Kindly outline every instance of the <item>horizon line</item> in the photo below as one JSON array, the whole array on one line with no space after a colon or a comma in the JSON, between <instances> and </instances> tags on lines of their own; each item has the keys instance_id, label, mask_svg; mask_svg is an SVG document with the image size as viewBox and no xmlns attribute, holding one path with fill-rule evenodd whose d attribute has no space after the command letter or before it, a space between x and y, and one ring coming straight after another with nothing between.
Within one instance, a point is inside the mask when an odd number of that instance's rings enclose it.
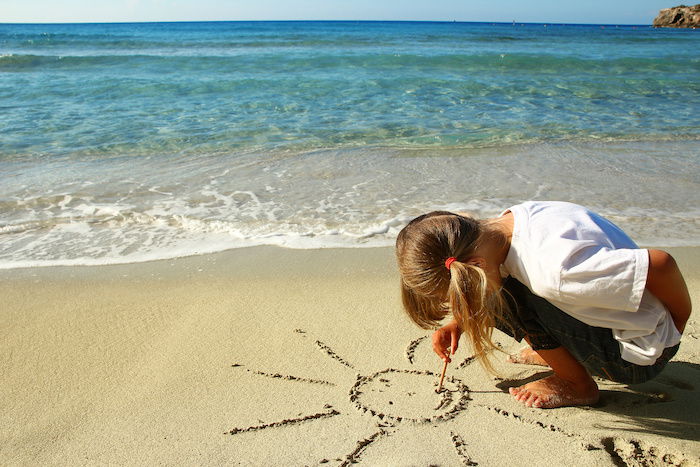
<instances>
[{"instance_id":1,"label":"horizon line","mask_svg":"<svg viewBox=\"0 0 700 467\"><path fill-rule=\"evenodd\" d=\"M249 19L242 19L240 20L165 20L153 21L149 20L143 21L68 21L54 22L50 21L40 22L27 22L23 21L11 22L4 22L0 21L0 25L98 25L102 24L106 25L111 24L165 24L188 23L239 23L250 22L269 23L314 22L339 22L354 23L359 22L382 23L453 23L515 25L559 25L563 26L567 25L576 26L620 26L653 27L651 23L587 23L565 22L527 21L480 21L458 20L394 20L372 19L313 19L309 20L299 19L286 19L282 20L278 19L271 20Z\"/></svg>"}]
</instances>

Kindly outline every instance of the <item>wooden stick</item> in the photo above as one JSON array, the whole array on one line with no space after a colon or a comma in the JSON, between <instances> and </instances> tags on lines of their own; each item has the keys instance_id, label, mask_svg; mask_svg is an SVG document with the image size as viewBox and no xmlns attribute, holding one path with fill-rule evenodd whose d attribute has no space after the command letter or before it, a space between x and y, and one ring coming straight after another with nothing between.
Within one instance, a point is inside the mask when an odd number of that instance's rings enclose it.
<instances>
[{"instance_id":1,"label":"wooden stick","mask_svg":"<svg viewBox=\"0 0 700 467\"><path fill-rule=\"evenodd\" d=\"M441 392L444 379L445 376L448 363L448 362L447 358L444 362L438 388L437 388L436 392L439 393Z\"/></svg>"}]
</instances>

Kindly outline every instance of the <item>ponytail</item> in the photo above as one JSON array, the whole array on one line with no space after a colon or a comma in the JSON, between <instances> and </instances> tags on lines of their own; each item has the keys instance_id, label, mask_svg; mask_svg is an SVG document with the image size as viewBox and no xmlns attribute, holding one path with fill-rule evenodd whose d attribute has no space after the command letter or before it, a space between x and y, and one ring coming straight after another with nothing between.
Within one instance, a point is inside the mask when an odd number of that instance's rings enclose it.
<instances>
[{"instance_id":1,"label":"ponytail","mask_svg":"<svg viewBox=\"0 0 700 467\"><path fill-rule=\"evenodd\" d=\"M492 332L495 325L495 319L494 314L500 311L492 308L494 295L499 296L498 291L494 294L489 292L489 286L486 274L482 268L472 264L455 261L450 268L450 282L448 292L448 301L450 310L462 329L467 335L470 341L473 353L484 367L491 372L495 371L487 357L491 351L497 348L492 340Z\"/></svg>"}]
</instances>

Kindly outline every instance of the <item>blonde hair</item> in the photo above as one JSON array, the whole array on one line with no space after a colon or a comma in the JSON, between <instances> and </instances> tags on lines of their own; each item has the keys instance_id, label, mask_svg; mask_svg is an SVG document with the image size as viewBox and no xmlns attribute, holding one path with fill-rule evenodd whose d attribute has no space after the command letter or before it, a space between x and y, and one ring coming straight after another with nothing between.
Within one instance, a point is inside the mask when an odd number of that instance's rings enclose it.
<instances>
[{"instance_id":1,"label":"blonde hair","mask_svg":"<svg viewBox=\"0 0 700 467\"><path fill-rule=\"evenodd\" d=\"M488 359L489 353L498 347L492 342L492 331L497 321L501 322L508 309L507 303L499 291L489 283L486 273L481 267L468 262L484 241L504 237L490 220L480 220L444 211L435 211L418 217L409 223L397 236L396 251L401 280L402 298L404 309L412 321L424 329L434 328L451 312L469 338L475 355L486 369L493 372L493 368ZM445 261L451 257L457 258L446 268Z\"/></svg>"}]
</instances>

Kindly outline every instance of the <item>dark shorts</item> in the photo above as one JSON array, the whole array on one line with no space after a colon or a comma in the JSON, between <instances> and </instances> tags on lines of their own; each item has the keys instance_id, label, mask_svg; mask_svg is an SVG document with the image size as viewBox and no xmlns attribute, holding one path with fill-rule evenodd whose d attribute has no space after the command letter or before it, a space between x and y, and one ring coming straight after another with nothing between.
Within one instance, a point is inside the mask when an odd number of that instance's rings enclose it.
<instances>
[{"instance_id":1,"label":"dark shorts","mask_svg":"<svg viewBox=\"0 0 700 467\"><path fill-rule=\"evenodd\" d=\"M660 373L668 362L677 352L679 345L666 348L655 364L647 366L637 365L622 359L619 344L614 338L611 329L590 326L565 313L544 299L534 294L524 285L510 277L504 280L503 288L511 309L510 314L503 322L497 323L497 328L520 341L526 336L534 350L549 350L563 346L588 370L591 375L626 384L634 384L646 381Z\"/></svg>"}]
</instances>

